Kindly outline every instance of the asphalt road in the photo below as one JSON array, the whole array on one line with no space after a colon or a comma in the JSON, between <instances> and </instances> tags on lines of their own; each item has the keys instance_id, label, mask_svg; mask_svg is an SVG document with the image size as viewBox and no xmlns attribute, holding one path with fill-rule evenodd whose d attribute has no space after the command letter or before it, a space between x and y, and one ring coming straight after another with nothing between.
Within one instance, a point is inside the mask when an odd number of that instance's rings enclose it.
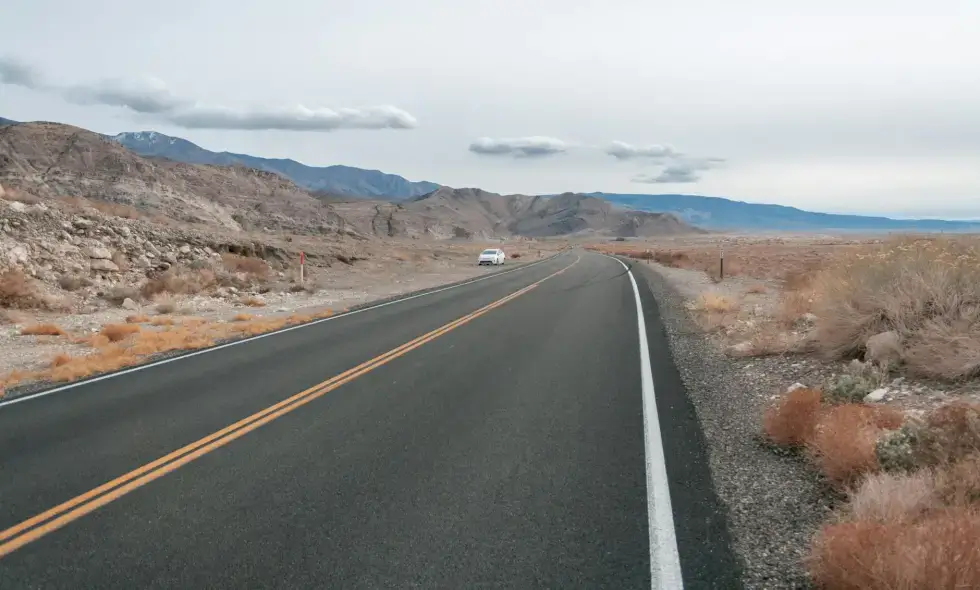
<instances>
[{"instance_id":1,"label":"asphalt road","mask_svg":"<svg viewBox=\"0 0 980 590\"><path fill-rule=\"evenodd\" d=\"M0 588L532 588L670 588L671 555L678 555L685 588L738 588L738 578L722 510L712 488L701 433L670 356L652 296L641 279L637 289L620 261L576 250L544 262L479 281L0 407ZM643 361L651 367L654 386L644 424ZM645 313L649 355L641 354L636 294Z\"/></svg>"}]
</instances>

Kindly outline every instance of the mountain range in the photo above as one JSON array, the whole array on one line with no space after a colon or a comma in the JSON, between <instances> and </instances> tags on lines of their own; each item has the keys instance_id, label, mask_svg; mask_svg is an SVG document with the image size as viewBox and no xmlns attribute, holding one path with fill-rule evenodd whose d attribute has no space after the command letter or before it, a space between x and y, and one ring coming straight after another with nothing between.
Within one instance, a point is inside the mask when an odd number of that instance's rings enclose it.
<instances>
[{"instance_id":1,"label":"mountain range","mask_svg":"<svg viewBox=\"0 0 980 590\"><path fill-rule=\"evenodd\" d=\"M476 189L454 189L442 186L426 194L395 201L382 199L332 199L302 188L283 175L233 162L226 164L191 164L160 157L140 156L114 138L64 124L41 122L0 126L0 183L6 188L44 198L81 198L125 207L144 216L158 217L207 230L305 234L328 236L343 234L355 237L458 238L544 237L589 234L624 237L703 232L686 224L673 215L621 209L597 197L571 193L553 197L496 194Z\"/></svg>"},{"instance_id":2,"label":"mountain range","mask_svg":"<svg viewBox=\"0 0 980 590\"><path fill-rule=\"evenodd\" d=\"M704 228L723 231L832 231L875 232L895 231L948 232L980 232L980 222L935 220L903 220L881 217L812 212L782 205L750 203L719 197L679 194L630 194L594 192L588 195L631 210L655 213L671 213L687 223ZM413 182L397 175L339 165L320 167L308 166L290 159L271 159L228 152L213 152L184 139L150 131L124 133L105 137L142 156L166 159L184 163L223 166L240 166L275 173L288 179L327 202L350 200L343 197L358 197L399 201L430 194L442 186L429 181ZM0 118L0 125L16 123L12 120Z\"/></svg>"},{"instance_id":3,"label":"mountain range","mask_svg":"<svg viewBox=\"0 0 980 590\"><path fill-rule=\"evenodd\" d=\"M980 232L980 221L955 221L924 219L903 220L881 217L812 212L781 205L748 203L724 198L677 194L622 194L596 192L588 194L631 209L654 212L671 212L690 224L716 230L766 231L894 231L937 232Z\"/></svg>"}]
</instances>

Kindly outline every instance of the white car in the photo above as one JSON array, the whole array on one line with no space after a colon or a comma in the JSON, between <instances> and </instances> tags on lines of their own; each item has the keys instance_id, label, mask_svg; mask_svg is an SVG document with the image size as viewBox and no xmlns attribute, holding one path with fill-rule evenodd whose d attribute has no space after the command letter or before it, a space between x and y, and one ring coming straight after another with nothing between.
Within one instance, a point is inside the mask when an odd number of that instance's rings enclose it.
<instances>
[{"instance_id":1,"label":"white car","mask_svg":"<svg viewBox=\"0 0 980 590\"><path fill-rule=\"evenodd\" d=\"M487 249L482 252L481 253L478 258L478 265L504 265L505 255L502 249L496 248L494 249Z\"/></svg>"}]
</instances>

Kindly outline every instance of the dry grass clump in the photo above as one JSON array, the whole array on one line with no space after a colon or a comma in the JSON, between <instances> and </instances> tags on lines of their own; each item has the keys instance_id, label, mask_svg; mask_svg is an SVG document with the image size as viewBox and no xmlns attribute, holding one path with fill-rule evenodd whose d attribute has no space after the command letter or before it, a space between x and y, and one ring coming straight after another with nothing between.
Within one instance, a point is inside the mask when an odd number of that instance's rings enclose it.
<instances>
[{"instance_id":1,"label":"dry grass clump","mask_svg":"<svg viewBox=\"0 0 980 590\"><path fill-rule=\"evenodd\" d=\"M236 322L251 321L254 317L253 315L245 313L237 313L232 319L232 321Z\"/></svg>"},{"instance_id":2,"label":"dry grass clump","mask_svg":"<svg viewBox=\"0 0 980 590\"><path fill-rule=\"evenodd\" d=\"M59 353L50 360L49 367L54 368L59 367L67 364L72 361L72 357L66 353Z\"/></svg>"},{"instance_id":3,"label":"dry grass clump","mask_svg":"<svg viewBox=\"0 0 980 590\"><path fill-rule=\"evenodd\" d=\"M108 324L103 327L99 334L104 337L110 342L119 342L134 334L140 332L140 326L128 323L126 324Z\"/></svg>"},{"instance_id":4,"label":"dry grass clump","mask_svg":"<svg viewBox=\"0 0 980 590\"><path fill-rule=\"evenodd\" d=\"M224 268L232 272L243 273L264 279L269 275L269 265L263 260L259 258L247 257L229 253L225 253L221 255Z\"/></svg>"},{"instance_id":5,"label":"dry grass clump","mask_svg":"<svg viewBox=\"0 0 980 590\"><path fill-rule=\"evenodd\" d=\"M25 275L20 269L12 268L0 274L0 307L16 309L50 309L54 306L51 301L42 294L34 281Z\"/></svg>"},{"instance_id":6,"label":"dry grass clump","mask_svg":"<svg viewBox=\"0 0 980 590\"><path fill-rule=\"evenodd\" d=\"M779 398L776 403L767 409L763 418L763 430L768 439L779 445L790 447L801 447L812 438L821 409L821 392L810 388L803 388L794 390Z\"/></svg>"},{"instance_id":7,"label":"dry grass clump","mask_svg":"<svg viewBox=\"0 0 980 590\"><path fill-rule=\"evenodd\" d=\"M163 316L156 316L149 321L152 326L171 326L175 324L175 320L171 317ZM159 305L158 310L159 312Z\"/></svg>"},{"instance_id":8,"label":"dry grass clump","mask_svg":"<svg viewBox=\"0 0 980 590\"><path fill-rule=\"evenodd\" d=\"M23 327L20 331L20 335L49 336L62 336L66 334L64 330L55 324L47 323L42 324L36 324Z\"/></svg>"},{"instance_id":9,"label":"dry grass clump","mask_svg":"<svg viewBox=\"0 0 980 590\"><path fill-rule=\"evenodd\" d=\"M106 292L103 296L104 299L116 305L122 305L125 300L128 299L135 301L139 300L141 295L139 290L133 287L122 285L117 285Z\"/></svg>"},{"instance_id":10,"label":"dry grass clump","mask_svg":"<svg viewBox=\"0 0 980 590\"><path fill-rule=\"evenodd\" d=\"M150 318L148 316L141 314L131 315L126 317L126 322L132 324L146 323L150 322Z\"/></svg>"},{"instance_id":11,"label":"dry grass clump","mask_svg":"<svg viewBox=\"0 0 980 590\"><path fill-rule=\"evenodd\" d=\"M936 512L914 523L892 521L884 524L866 521L858 521L827 525L818 533L807 565L816 587L845 590L950 589L980 588L980 553L976 546L976 539L980 538L980 509L974 506L952 508Z\"/></svg>"},{"instance_id":12,"label":"dry grass clump","mask_svg":"<svg viewBox=\"0 0 980 590\"><path fill-rule=\"evenodd\" d=\"M735 300L716 293L701 293L695 300L693 306L693 310L709 313L729 313L737 310L739 306L739 302Z\"/></svg>"},{"instance_id":13,"label":"dry grass clump","mask_svg":"<svg viewBox=\"0 0 980 590\"><path fill-rule=\"evenodd\" d=\"M240 300L240 304L250 307L263 307L267 304L263 299L253 296L247 296Z\"/></svg>"},{"instance_id":14,"label":"dry grass clump","mask_svg":"<svg viewBox=\"0 0 980 590\"><path fill-rule=\"evenodd\" d=\"M892 240L867 253L856 253L822 273L816 284L815 311L817 318L814 341L818 349L831 358L848 358L862 355L868 338L878 333L895 330L904 342L903 360L911 372L930 377L950 379L980 376L980 239L963 237L959 238L908 238Z\"/></svg>"},{"instance_id":15,"label":"dry grass clump","mask_svg":"<svg viewBox=\"0 0 980 590\"><path fill-rule=\"evenodd\" d=\"M143 212L129 205L107 201L93 200L78 196L67 196L61 197L57 200L73 209L79 210L87 208L92 208L106 215L130 219L146 219L147 217Z\"/></svg>"},{"instance_id":16,"label":"dry grass clump","mask_svg":"<svg viewBox=\"0 0 980 590\"><path fill-rule=\"evenodd\" d=\"M92 281L86 277L76 275L66 274L59 276L58 283L63 290L71 292L79 289L83 287L87 287L92 285Z\"/></svg>"},{"instance_id":17,"label":"dry grass clump","mask_svg":"<svg viewBox=\"0 0 980 590\"><path fill-rule=\"evenodd\" d=\"M805 444L814 462L832 484L843 487L854 484L859 478L880 468L876 452L876 444L883 431L898 429L904 420L902 413L887 406L874 406L862 404L845 404L830 407L822 412L814 428L812 436Z\"/></svg>"},{"instance_id":18,"label":"dry grass clump","mask_svg":"<svg viewBox=\"0 0 980 590\"><path fill-rule=\"evenodd\" d=\"M35 195L11 188L5 188L2 198L8 201L15 201L30 205L41 203L44 201L39 197L35 196Z\"/></svg>"},{"instance_id":19,"label":"dry grass clump","mask_svg":"<svg viewBox=\"0 0 980 590\"><path fill-rule=\"evenodd\" d=\"M172 267L158 276L147 280L140 288L141 294L144 298L148 299L165 294L176 295L194 295L217 285L217 278L214 272L206 268L188 269L181 267Z\"/></svg>"}]
</instances>

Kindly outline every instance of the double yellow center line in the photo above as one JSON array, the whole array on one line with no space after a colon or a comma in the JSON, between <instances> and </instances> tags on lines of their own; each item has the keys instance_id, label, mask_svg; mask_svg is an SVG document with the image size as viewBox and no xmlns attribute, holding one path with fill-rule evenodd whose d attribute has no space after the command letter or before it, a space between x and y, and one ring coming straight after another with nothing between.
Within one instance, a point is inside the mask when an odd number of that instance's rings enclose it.
<instances>
[{"instance_id":1,"label":"double yellow center line","mask_svg":"<svg viewBox=\"0 0 980 590\"><path fill-rule=\"evenodd\" d=\"M0 532L0 558L80 518L146 484L167 474L224 445L292 411L430 341L532 290L545 281L566 271L578 262L580 258L570 265L503 298L329 379L168 454L9 528Z\"/></svg>"}]
</instances>

